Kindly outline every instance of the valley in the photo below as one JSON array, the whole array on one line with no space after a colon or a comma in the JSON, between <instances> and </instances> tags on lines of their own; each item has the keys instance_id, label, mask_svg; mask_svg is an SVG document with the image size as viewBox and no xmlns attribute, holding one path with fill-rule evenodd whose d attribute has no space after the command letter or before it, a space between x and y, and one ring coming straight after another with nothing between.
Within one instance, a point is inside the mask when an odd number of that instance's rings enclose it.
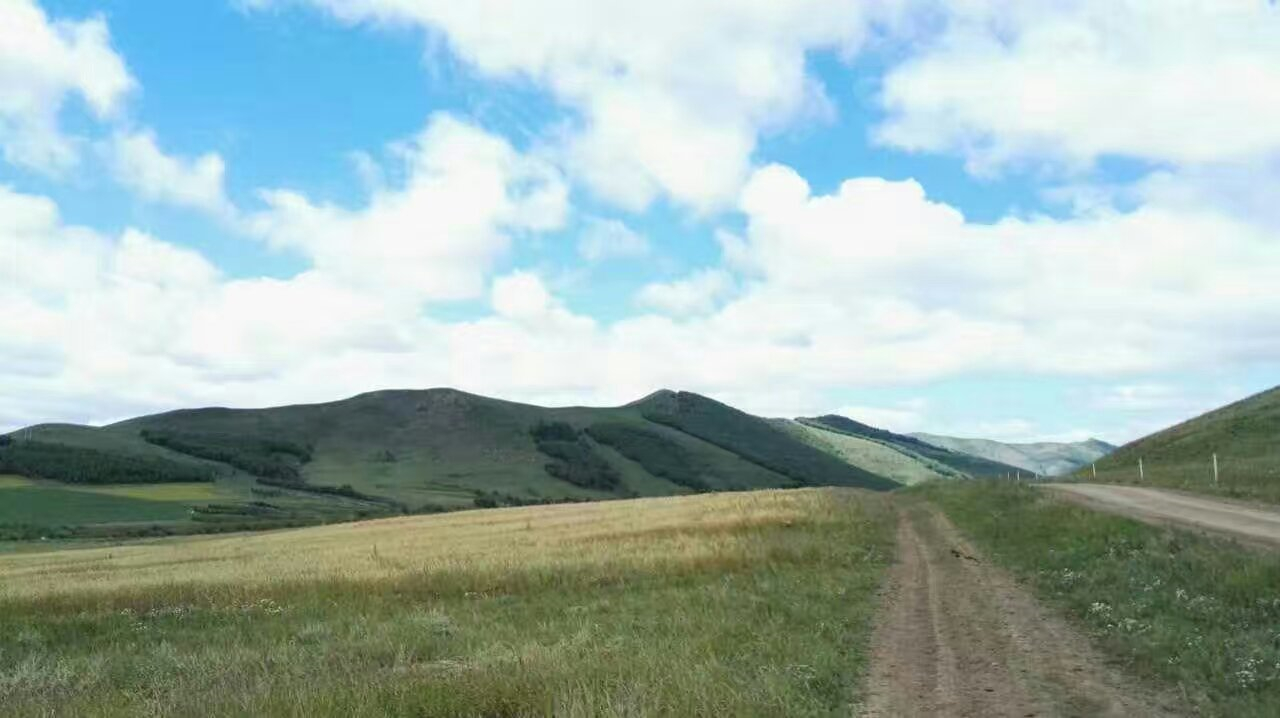
<instances>
[{"instance_id":1,"label":"valley","mask_svg":"<svg viewBox=\"0 0 1280 718\"><path fill-rule=\"evenodd\" d=\"M377 392L327 404L244 410L181 410L103 426L40 425L11 434L0 448L0 526L9 532L0 554L0 703L17 715L182 715L197 700L204 714L419 715L1136 715L1271 716L1280 706L1280 658L1271 629L1280 619L1280 511L1260 501L1270 491L1266 469L1235 481L1236 492L1161 471L1174 457L1211 451L1268 466L1272 391L1120 448L1116 455L1152 457L1142 485L1133 486L1104 458L1075 475L1052 483L1010 480L1025 468L835 416L767 420L693 393L662 391L616 408L542 408L444 390Z\"/></svg>"}]
</instances>

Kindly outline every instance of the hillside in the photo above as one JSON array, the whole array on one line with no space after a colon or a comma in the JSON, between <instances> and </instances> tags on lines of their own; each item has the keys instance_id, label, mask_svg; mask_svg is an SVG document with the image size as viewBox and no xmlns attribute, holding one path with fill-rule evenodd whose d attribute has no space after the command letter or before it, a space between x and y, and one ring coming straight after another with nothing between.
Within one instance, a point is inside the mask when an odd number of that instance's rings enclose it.
<instances>
[{"instance_id":1,"label":"hillside","mask_svg":"<svg viewBox=\"0 0 1280 718\"><path fill-rule=\"evenodd\" d=\"M802 424L822 430L864 439L893 449L926 465L932 471L950 478L965 477L1003 476L1019 471L1018 467L980 457L935 446L909 435L899 434L867 425L840 415L825 415L817 417L796 419Z\"/></svg>"},{"instance_id":2,"label":"hillside","mask_svg":"<svg viewBox=\"0 0 1280 718\"><path fill-rule=\"evenodd\" d=\"M776 425L791 432L798 438L851 464L906 485L912 485L930 480L957 478L958 474L953 470L917 455L871 439L843 433L795 420L780 419L775 421Z\"/></svg>"},{"instance_id":3,"label":"hillside","mask_svg":"<svg viewBox=\"0 0 1280 718\"><path fill-rule=\"evenodd\" d=\"M180 502L187 530L284 525L389 513L449 510L455 508L814 485L891 489L899 484L831 456L758 418L698 395L685 392L660 392L626 406L547 408L482 397L450 389L377 391L334 402L260 409L202 408L140 417L101 428L64 425L37 426L0 439L0 473L24 477L20 485L0 489L13 505L20 496L49 506L59 491L85 491L101 485L140 484L131 498L139 524L176 507L146 504L167 483L201 487L210 500ZM42 523L76 525L98 523L88 508L62 520ZM115 506L106 520L118 522L122 509Z\"/></svg>"},{"instance_id":4,"label":"hillside","mask_svg":"<svg viewBox=\"0 0 1280 718\"><path fill-rule=\"evenodd\" d=\"M1276 387L1189 420L1123 446L1097 463L1097 481L1136 484L1139 480L1138 462L1141 458L1146 484L1251 497L1280 503L1280 387ZM1219 485L1213 482L1213 454L1219 458ZM1092 471L1080 470L1076 476L1093 480Z\"/></svg>"},{"instance_id":5,"label":"hillside","mask_svg":"<svg viewBox=\"0 0 1280 718\"><path fill-rule=\"evenodd\" d=\"M1048 442L1014 443L1002 442L986 439L963 438L924 433L913 433L909 436L938 447L1010 465L1043 476L1060 476L1091 463L1114 451L1116 447L1100 440L1094 439L1078 442Z\"/></svg>"}]
</instances>

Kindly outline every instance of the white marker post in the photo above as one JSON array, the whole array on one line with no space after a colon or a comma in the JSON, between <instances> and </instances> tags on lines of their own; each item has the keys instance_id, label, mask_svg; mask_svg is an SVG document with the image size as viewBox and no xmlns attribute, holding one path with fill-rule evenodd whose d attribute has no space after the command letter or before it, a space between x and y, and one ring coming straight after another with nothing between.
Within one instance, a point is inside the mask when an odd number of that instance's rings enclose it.
<instances>
[{"instance_id":1,"label":"white marker post","mask_svg":"<svg viewBox=\"0 0 1280 718\"><path fill-rule=\"evenodd\" d=\"M1140 482L1145 482L1145 476L1143 462L1142 458L1140 458L1138 463L1140 478Z\"/></svg>"},{"instance_id":2,"label":"white marker post","mask_svg":"<svg viewBox=\"0 0 1280 718\"><path fill-rule=\"evenodd\" d=\"M1091 465L1093 478L1095 479L1097 478L1096 463L1092 464Z\"/></svg>"},{"instance_id":3,"label":"white marker post","mask_svg":"<svg viewBox=\"0 0 1280 718\"><path fill-rule=\"evenodd\" d=\"M1213 465L1214 483L1215 487L1219 486L1219 474L1218 461L1216 451L1213 455Z\"/></svg>"}]
</instances>

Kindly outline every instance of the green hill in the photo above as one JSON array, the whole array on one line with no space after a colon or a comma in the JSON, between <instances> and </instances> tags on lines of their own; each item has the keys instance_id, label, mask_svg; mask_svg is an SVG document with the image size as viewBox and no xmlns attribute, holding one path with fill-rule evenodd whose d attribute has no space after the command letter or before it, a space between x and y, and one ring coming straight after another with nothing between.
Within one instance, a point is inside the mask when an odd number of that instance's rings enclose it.
<instances>
[{"instance_id":1,"label":"green hill","mask_svg":"<svg viewBox=\"0 0 1280 718\"><path fill-rule=\"evenodd\" d=\"M449 389L378 391L335 402L260 409L202 408L145 416L104 427L48 425L0 438L0 473L32 478L27 494L37 489L47 505L49 492L102 484L142 483L132 500L160 499L165 482L207 483L216 500L180 504L192 514L170 528L177 530L251 528L401 512L435 511L454 508L812 485L834 485L886 490L899 484L836 459L762 420L696 394L663 391L627 406L547 408L483 397ZM44 523L76 525L99 523L87 509L56 523L41 511ZM173 507L135 506L137 515L164 514ZM0 502L19 498L0 485Z\"/></svg>"},{"instance_id":2,"label":"green hill","mask_svg":"<svg viewBox=\"0 0 1280 718\"><path fill-rule=\"evenodd\" d=\"M870 439L843 433L794 420L776 420L777 425L791 432L798 438L851 464L906 485L913 485L924 481L957 478L957 472L922 457Z\"/></svg>"},{"instance_id":3,"label":"green hill","mask_svg":"<svg viewBox=\"0 0 1280 718\"><path fill-rule=\"evenodd\" d=\"M1139 483L1138 463L1141 458L1147 484L1252 497L1280 503L1280 387L1276 387L1171 427L1123 446L1096 464L1098 481L1121 483ZM1215 486L1213 479L1213 454L1219 461L1219 484ZM1092 470L1084 469L1076 473L1077 477L1093 480Z\"/></svg>"},{"instance_id":4,"label":"green hill","mask_svg":"<svg viewBox=\"0 0 1280 718\"><path fill-rule=\"evenodd\" d=\"M840 415L825 415L817 417L796 419L802 424L827 431L872 441L900 452L921 462L933 472L952 478L975 477L996 477L1014 474L1021 470L1017 467L936 446L911 436L892 432L867 425Z\"/></svg>"}]
</instances>

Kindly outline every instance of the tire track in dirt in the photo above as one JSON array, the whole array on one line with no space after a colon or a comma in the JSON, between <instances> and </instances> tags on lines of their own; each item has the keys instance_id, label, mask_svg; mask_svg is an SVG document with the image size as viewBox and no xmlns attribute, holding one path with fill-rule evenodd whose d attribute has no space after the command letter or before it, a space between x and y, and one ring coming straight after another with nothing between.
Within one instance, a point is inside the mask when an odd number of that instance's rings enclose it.
<instances>
[{"instance_id":1,"label":"tire track in dirt","mask_svg":"<svg viewBox=\"0 0 1280 718\"><path fill-rule=\"evenodd\" d=\"M1174 715L1170 700L1159 700L1153 693L1120 677L1075 629L1042 607L1004 572L986 563L937 510L919 503L902 510L898 530L898 558L891 572L873 639L871 671L863 716L902 716L1123 716L1127 718Z\"/></svg>"}]
</instances>

